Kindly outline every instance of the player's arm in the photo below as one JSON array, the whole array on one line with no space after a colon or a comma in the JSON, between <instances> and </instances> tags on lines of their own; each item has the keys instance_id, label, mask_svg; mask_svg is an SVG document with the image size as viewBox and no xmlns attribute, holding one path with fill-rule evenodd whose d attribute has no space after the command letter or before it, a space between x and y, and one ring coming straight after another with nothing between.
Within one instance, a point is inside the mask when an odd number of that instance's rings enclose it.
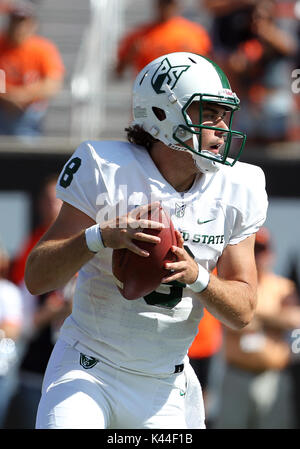
<instances>
[{"instance_id":1,"label":"player's arm","mask_svg":"<svg viewBox=\"0 0 300 449\"><path fill-rule=\"evenodd\" d=\"M37 295L61 288L78 272L80 268L96 255L88 248L84 231L95 224L95 221L81 211L67 203L63 203L61 210L55 222L32 251L27 260L25 271L25 282L30 293ZM126 248L144 257L150 255L133 243L132 239L156 243L160 241L159 237L146 234L142 232L143 228L150 227L159 229L163 227L162 223L155 222L141 218L151 205L146 205L136 209L123 216L101 224L102 238L105 247L117 249Z\"/></svg>"},{"instance_id":2,"label":"player's arm","mask_svg":"<svg viewBox=\"0 0 300 449\"><path fill-rule=\"evenodd\" d=\"M208 286L198 295L207 310L223 323L232 328L239 329L243 327L249 323L253 317L256 305L256 299L257 277L254 255L254 246L255 236L253 235L235 245L228 245L224 251L218 262L218 277L210 273ZM172 249L177 256L178 262L170 263L165 267L176 272L163 279L163 282L169 282L173 280L177 280L189 284L193 284L196 280L198 276L198 264L192 259L179 242L179 246Z\"/></svg>"},{"instance_id":3,"label":"player's arm","mask_svg":"<svg viewBox=\"0 0 300 449\"><path fill-rule=\"evenodd\" d=\"M211 275L209 285L203 293L204 302L208 304L208 309L225 324L233 328L239 328L243 327L249 323L253 317L255 311L257 299L257 274L254 253L255 234L235 245L227 245L217 264L218 276Z\"/></svg>"}]
</instances>

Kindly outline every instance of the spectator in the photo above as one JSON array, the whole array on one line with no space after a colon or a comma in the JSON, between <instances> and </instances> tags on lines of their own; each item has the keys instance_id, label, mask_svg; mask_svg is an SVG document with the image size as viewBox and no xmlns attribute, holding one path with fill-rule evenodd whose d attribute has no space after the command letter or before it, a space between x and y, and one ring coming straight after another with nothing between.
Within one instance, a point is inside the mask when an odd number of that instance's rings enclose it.
<instances>
[{"instance_id":1,"label":"spectator","mask_svg":"<svg viewBox=\"0 0 300 449\"><path fill-rule=\"evenodd\" d=\"M61 206L62 202L56 198L56 182L59 175L51 174L44 179L39 191L39 195L37 201L38 224L26 241L22 248L13 261L10 271L10 280L19 286L23 282L25 266L27 257L31 250L40 239L57 216Z\"/></svg>"},{"instance_id":2,"label":"spectator","mask_svg":"<svg viewBox=\"0 0 300 449\"><path fill-rule=\"evenodd\" d=\"M220 376L211 373L215 367L214 359L220 358L220 352L222 345L222 329L221 322L205 309L204 310L203 316L198 326L198 332L190 348L188 353L191 365L195 372L202 388L204 402L206 417L206 424L207 428L211 427L215 416L217 407L216 405L219 395L217 390L215 387L215 378ZM217 275L217 270L215 269L213 273Z\"/></svg>"},{"instance_id":3,"label":"spectator","mask_svg":"<svg viewBox=\"0 0 300 449\"><path fill-rule=\"evenodd\" d=\"M243 100L243 105L237 126L243 129L247 134L249 140L270 143L268 142L288 140L289 130L289 120L295 106L291 88L291 82L290 78L291 70L290 64L297 50L297 42L292 33L283 29L276 15L276 0L243 0L238 2L229 0L205 0L204 4L214 16L212 33L215 52L215 58L224 69L232 73L232 84L237 93Z\"/></svg>"},{"instance_id":4,"label":"spectator","mask_svg":"<svg viewBox=\"0 0 300 449\"><path fill-rule=\"evenodd\" d=\"M18 3L11 9L8 15L8 25L0 37L0 69L5 72L6 92L0 94L0 134L4 135L25 136L38 136L42 134L42 123L46 112L48 101L58 93L62 85L64 68L60 55L54 44L48 40L35 34L37 27L37 18L34 9L28 1L22 5Z\"/></svg>"},{"instance_id":5,"label":"spectator","mask_svg":"<svg viewBox=\"0 0 300 449\"><path fill-rule=\"evenodd\" d=\"M283 6L278 12L279 15L284 18L285 22L289 29L293 27L295 31L296 39L298 43L297 51L293 59L292 64L292 88L293 96L295 104L295 109L294 113L291 117L290 121L289 134L289 140L293 141L298 142L300 141L300 129L299 125L300 119L300 55L300 2L296 1L295 3L291 2L281 5Z\"/></svg>"},{"instance_id":6,"label":"spectator","mask_svg":"<svg viewBox=\"0 0 300 449\"><path fill-rule=\"evenodd\" d=\"M226 328L224 334L224 344L226 363L222 389L221 405L217 424L217 428L271 428L293 428L293 409L290 378L287 368L290 361L291 352L286 333L294 328L298 328L300 323L300 309L295 284L290 280L274 274L270 269L273 256L269 233L265 227L257 232L255 247L255 255L258 277L258 304L254 320L241 331L234 331Z\"/></svg>"},{"instance_id":7,"label":"spectator","mask_svg":"<svg viewBox=\"0 0 300 449\"><path fill-rule=\"evenodd\" d=\"M48 360L55 344L61 326L66 317L71 313L73 293L75 286L75 276L63 289L54 291L48 294L37 296L32 296L28 291L23 293L24 297L31 298L35 304L32 320L31 331L31 335L27 335L27 342L20 365L19 378L19 384L12 399L9 407L5 424L5 428L14 429L33 429L35 425L36 414L41 394L42 381Z\"/></svg>"},{"instance_id":8,"label":"spectator","mask_svg":"<svg viewBox=\"0 0 300 449\"><path fill-rule=\"evenodd\" d=\"M212 426L216 412L216 401L218 396L218 392L215 388L215 384L214 380L217 373L212 372L215 364L214 361L217 357L220 357L220 351L222 344L222 327L220 321L217 319L204 308L204 314L198 326L198 332L189 350L190 363L194 370L200 383L202 389L206 416L206 425L208 429Z\"/></svg>"},{"instance_id":9,"label":"spectator","mask_svg":"<svg viewBox=\"0 0 300 449\"><path fill-rule=\"evenodd\" d=\"M118 52L118 62L116 68L116 73L120 78L128 67L132 67L134 76L148 63L161 55L177 51L181 51L192 52L203 55L208 55L211 49L211 43L208 34L204 28L198 24L186 19L180 15L180 0L153 0L155 11L155 17L154 21L142 25L125 36L120 42Z\"/></svg>"},{"instance_id":10,"label":"spectator","mask_svg":"<svg viewBox=\"0 0 300 449\"><path fill-rule=\"evenodd\" d=\"M17 371L19 358L17 346L22 327L22 321L23 315L21 294L18 288L12 283L6 279L9 261L8 256L2 247L0 249L0 428L3 428L5 418L8 406L16 388L17 382Z\"/></svg>"},{"instance_id":11,"label":"spectator","mask_svg":"<svg viewBox=\"0 0 300 449\"><path fill-rule=\"evenodd\" d=\"M37 202L37 208L39 219L39 223L13 262L11 268L10 278L21 287L26 316L24 320L23 331L23 338L22 359L20 364L19 383L17 390L9 408L5 426L9 428L34 428L37 405L40 398L40 393L42 378L47 362L56 340L57 334L62 323L71 310L74 278L71 283L62 290L52 292L46 295L34 296L29 293L23 283L25 265L28 254L46 231L58 214L62 203L56 196L56 188L57 174L51 174L44 179Z\"/></svg>"},{"instance_id":12,"label":"spectator","mask_svg":"<svg viewBox=\"0 0 300 449\"><path fill-rule=\"evenodd\" d=\"M289 366L289 370L291 378L292 386L292 391L295 427L295 428L300 429L300 363L300 326L290 332L289 338L292 351L291 362ZM288 271L288 277L295 282L298 294L299 304L300 306L300 276L298 256L298 249L295 248L296 252L290 258L290 267Z\"/></svg>"}]
</instances>

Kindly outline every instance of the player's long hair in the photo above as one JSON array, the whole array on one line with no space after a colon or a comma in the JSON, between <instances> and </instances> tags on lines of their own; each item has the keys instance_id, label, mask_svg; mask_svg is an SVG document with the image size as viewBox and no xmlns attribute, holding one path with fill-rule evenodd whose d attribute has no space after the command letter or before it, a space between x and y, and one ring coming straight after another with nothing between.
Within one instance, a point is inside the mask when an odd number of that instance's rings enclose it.
<instances>
[{"instance_id":1,"label":"player's long hair","mask_svg":"<svg viewBox=\"0 0 300 449\"><path fill-rule=\"evenodd\" d=\"M150 150L154 142L158 141L140 126L138 125L134 125L134 126L126 128L124 129L127 133L127 140L131 143L145 147L148 150Z\"/></svg>"}]
</instances>

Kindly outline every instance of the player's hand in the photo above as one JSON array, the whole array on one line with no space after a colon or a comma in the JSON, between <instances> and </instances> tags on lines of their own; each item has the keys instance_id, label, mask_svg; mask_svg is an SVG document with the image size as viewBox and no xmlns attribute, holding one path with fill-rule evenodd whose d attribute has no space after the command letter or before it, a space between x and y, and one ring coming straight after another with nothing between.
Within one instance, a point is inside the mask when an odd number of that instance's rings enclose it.
<instances>
[{"instance_id":1,"label":"player's hand","mask_svg":"<svg viewBox=\"0 0 300 449\"><path fill-rule=\"evenodd\" d=\"M170 271L170 275L165 276L162 280L162 283L166 283L177 280L183 283L190 284L194 283L198 276L198 266L197 264L184 248L183 245L184 241L179 231L176 230L177 246L172 246L171 250L177 257L177 262L170 262L165 264L165 268Z\"/></svg>"},{"instance_id":2,"label":"player's hand","mask_svg":"<svg viewBox=\"0 0 300 449\"><path fill-rule=\"evenodd\" d=\"M107 221L100 225L104 246L114 249L119 249L126 248L141 256L145 257L149 257L149 252L139 248L138 246L134 244L133 240L143 241L156 244L160 242L160 238L156 236L147 234L143 232L143 229L148 228L160 230L165 227L163 223L148 219L149 212L153 213L160 207L161 207L159 202L156 202L138 207L128 213L113 220Z\"/></svg>"}]
</instances>

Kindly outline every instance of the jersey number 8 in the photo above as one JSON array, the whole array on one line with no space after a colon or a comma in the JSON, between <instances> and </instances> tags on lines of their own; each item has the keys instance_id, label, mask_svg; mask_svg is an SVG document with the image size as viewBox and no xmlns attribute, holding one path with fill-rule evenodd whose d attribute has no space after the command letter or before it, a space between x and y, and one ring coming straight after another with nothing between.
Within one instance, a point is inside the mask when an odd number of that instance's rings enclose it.
<instances>
[{"instance_id":1,"label":"jersey number 8","mask_svg":"<svg viewBox=\"0 0 300 449\"><path fill-rule=\"evenodd\" d=\"M59 183L62 187L67 188L71 183L73 179L73 175L77 172L81 164L81 159L77 157L75 157L69 162L68 162L60 179Z\"/></svg>"}]
</instances>

